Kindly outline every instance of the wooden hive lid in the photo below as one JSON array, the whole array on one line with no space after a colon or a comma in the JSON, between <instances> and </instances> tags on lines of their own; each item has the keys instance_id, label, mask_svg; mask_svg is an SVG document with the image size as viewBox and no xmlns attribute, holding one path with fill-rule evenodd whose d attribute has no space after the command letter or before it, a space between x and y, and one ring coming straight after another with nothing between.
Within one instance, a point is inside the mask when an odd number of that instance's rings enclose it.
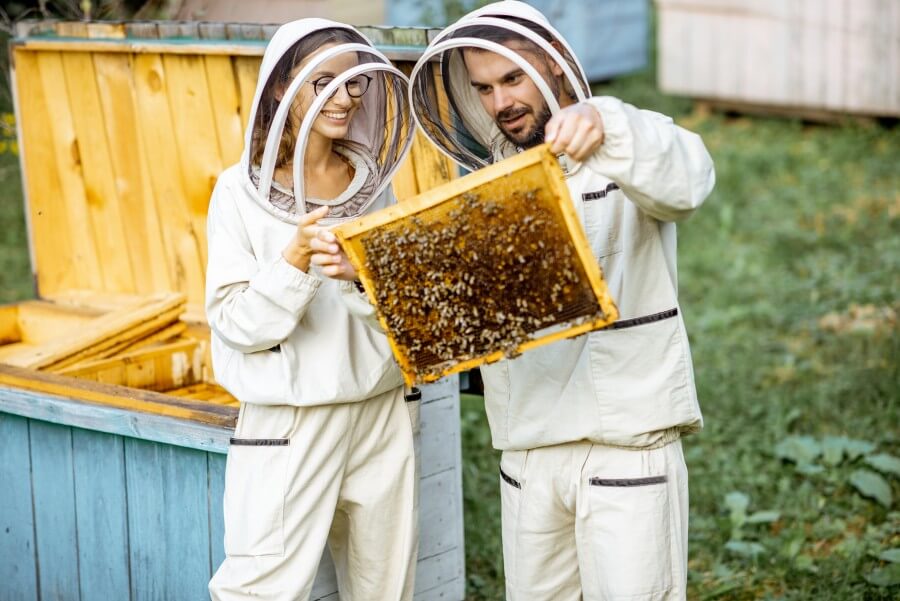
<instances>
[{"instance_id":1,"label":"wooden hive lid","mask_svg":"<svg viewBox=\"0 0 900 601\"><path fill-rule=\"evenodd\" d=\"M10 55L32 268L39 297L57 299L73 295L139 295L175 291L186 294L190 316L202 322L206 258L206 214L211 191L220 172L239 159L262 53L278 25L186 22L103 22L25 21L18 24ZM410 158L394 179L398 198L410 196L450 177L452 168L419 138ZM418 28L360 27L382 52L407 70L437 31Z\"/></svg>"}]
</instances>

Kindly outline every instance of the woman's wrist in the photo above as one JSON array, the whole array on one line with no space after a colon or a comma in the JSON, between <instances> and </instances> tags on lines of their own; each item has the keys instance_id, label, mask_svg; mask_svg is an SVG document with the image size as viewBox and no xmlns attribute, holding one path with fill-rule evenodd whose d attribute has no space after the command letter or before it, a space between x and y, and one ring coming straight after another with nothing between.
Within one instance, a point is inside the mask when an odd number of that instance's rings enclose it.
<instances>
[{"instance_id":1,"label":"woman's wrist","mask_svg":"<svg viewBox=\"0 0 900 601\"><path fill-rule=\"evenodd\" d=\"M310 263L311 249L307 248L298 248L289 246L282 251L282 257L291 265L301 271L306 272L308 271Z\"/></svg>"}]
</instances>

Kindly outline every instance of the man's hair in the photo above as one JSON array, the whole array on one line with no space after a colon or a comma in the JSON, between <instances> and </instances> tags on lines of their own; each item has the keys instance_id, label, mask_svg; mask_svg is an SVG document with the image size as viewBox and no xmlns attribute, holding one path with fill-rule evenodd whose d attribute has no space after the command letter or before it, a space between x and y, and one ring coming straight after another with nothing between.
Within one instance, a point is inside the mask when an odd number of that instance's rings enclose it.
<instances>
[{"instance_id":1,"label":"man's hair","mask_svg":"<svg viewBox=\"0 0 900 601\"><path fill-rule=\"evenodd\" d=\"M349 29L333 28L311 33L294 44L278 61L272 71L261 94L257 108L251 144L251 165L261 163L267 136L279 104L276 95L279 90L283 91L290 85L293 69L305 59L325 45L335 43L368 43L361 35ZM286 125L282 133L276 160L276 168L285 165L293 155L294 146L296 142L291 126ZM289 116L289 123L293 116Z\"/></svg>"},{"instance_id":2,"label":"man's hair","mask_svg":"<svg viewBox=\"0 0 900 601\"><path fill-rule=\"evenodd\" d=\"M548 62L552 61L545 51L531 40L516 32L498 26L482 24L475 24L470 26L463 27L453 33L449 39L467 37L477 38L501 44L512 42L520 43L529 51ZM482 15L482 16L506 20L526 28L550 43L559 42L548 30L531 20L503 15ZM554 91L563 90L572 98L577 98L567 79L563 77L561 86L553 85ZM559 51L576 74L580 71L573 58L564 48ZM474 47L466 47L464 51L481 52L488 52L490 51Z\"/></svg>"}]
</instances>

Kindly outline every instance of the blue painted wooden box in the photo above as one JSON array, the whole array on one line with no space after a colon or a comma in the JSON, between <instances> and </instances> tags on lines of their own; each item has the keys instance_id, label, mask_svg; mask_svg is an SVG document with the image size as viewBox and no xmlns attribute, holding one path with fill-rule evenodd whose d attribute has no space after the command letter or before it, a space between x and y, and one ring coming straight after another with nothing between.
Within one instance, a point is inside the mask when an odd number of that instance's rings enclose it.
<instances>
[{"instance_id":1,"label":"blue painted wooden box","mask_svg":"<svg viewBox=\"0 0 900 601\"><path fill-rule=\"evenodd\" d=\"M32 265L40 298L50 303L118 303L122 298L157 292L182 292L187 299L188 333L201 342L208 334L202 312L206 206L218 172L237 160L262 51L275 27L210 23L24 24L11 49ZM175 395L175 390L134 388L0 365L0 601L190 601L208 599L207 582L223 559L222 497L227 446L237 415L237 406ZM424 388L417 450L420 460L420 551L416 579L416 600L461 600L464 596L464 575L458 381L454 377ZM382 28L365 31L390 58L409 67L427 43L428 30ZM406 168L400 199L436 182L432 150L419 147ZM337 587L330 558L324 553L312 598L338 600ZM189 368L206 378L199 386L214 386L208 360L196 354ZM8 327L11 312L0 306L0 329ZM10 339L0 332L0 350Z\"/></svg>"}]
</instances>

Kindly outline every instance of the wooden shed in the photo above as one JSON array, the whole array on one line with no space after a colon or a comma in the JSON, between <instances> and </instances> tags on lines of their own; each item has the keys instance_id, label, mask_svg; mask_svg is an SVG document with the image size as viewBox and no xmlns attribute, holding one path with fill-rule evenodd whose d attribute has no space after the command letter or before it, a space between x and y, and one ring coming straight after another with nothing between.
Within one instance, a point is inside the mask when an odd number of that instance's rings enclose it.
<instances>
[{"instance_id":1,"label":"wooden shed","mask_svg":"<svg viewBox=\"0 0 900 601\"><path fill-rule=\"evenodd\" d=\"M260 60L274 26L213 23L22 23L10 49L32 266L39 298L0 308L0 599L76 599L207 599L207 582L224 557L222 507L225 455L237 414L237 402L213 381L208 354L209 333L203 313L206 213L211 190L222 169L238 160ZM457 601L465 597L457 379L449 378L424 388L419 439L421 535L415 599ZM400 201L450 179L455 169L419 138L393 184ZM407 71L428 42L428 29L362 28L383 52ZM313 594L314 599L338 599L334 570L326 551Z\"/></svg>"},{"instance_id":2,"label":"wooden shed","mask_svg":"<svg viewBox=\"0 0 900 601\"><path fill-rule=\"evenodd\" d=\"M712 101L721 105L814 117L828 117L837 113L900 117L900 3L893 0L658 0L658 22L659 84L663 91Z\"/></svg>"}]
</instances>

